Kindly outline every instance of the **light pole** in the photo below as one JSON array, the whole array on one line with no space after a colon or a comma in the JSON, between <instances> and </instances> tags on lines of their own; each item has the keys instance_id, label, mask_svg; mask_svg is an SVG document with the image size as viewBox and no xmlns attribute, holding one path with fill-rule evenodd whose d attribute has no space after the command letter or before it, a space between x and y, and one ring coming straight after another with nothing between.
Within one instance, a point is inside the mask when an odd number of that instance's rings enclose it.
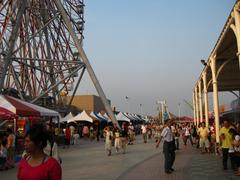
<instances>
[{"instance_id":1,"label":"light pole","mask_svg":"<svg viewBox=\"0 0 240 180\"><path fill-rule=\"evenodd\" d=\"M127 96L124 98L127 100L128 108L128 113L130 113L130 101L129 103L130 98Z\"/></svg>"},{"instance_id":2,"label":"light pole","mask_svg":"<svg viewBox=\"0 0 240 180\"><path fill-rule=\"evenodd\" d=\"M160 123L161 111L161 101L158 100L156 103L158 105L159 115L159 121Z\"/></svg>"},{"instance_id":3,"label":"light pole","mask_svg":"<svg viewBox=\"0 0 240 180\"><path fill-rule=\"evenodd\" d=\"M143 115L142 108L142 104L140 104L140 114Z\"/></svg>"},{"instance_id":4,"label":"light pole","mask_svg":"<svg viewBox=\"0 0 240 180\"><path fill-rule=\"evenodd\" d=\"M178 103L178 118L180 122L181 109L180 108L181 103Z\"/></svg>"}]
</instances>

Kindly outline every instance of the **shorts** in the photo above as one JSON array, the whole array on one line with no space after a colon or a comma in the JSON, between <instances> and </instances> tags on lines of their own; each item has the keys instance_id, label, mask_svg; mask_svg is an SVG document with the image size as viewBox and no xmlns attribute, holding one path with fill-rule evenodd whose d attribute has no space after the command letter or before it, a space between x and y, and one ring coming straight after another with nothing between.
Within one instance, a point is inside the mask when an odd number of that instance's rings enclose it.
<instances>
[{"instance_id":1,"label":"shorts","mask_svg":"<svg viewBox=\"0 0 240 180\"><path fill-rule=\"evenodd\" d=\"M201 137L199 142L200 148L206 147L204 148L209 148L210 146L209 140L206 138L202 139Z\"/></svg>"}]
</instances>

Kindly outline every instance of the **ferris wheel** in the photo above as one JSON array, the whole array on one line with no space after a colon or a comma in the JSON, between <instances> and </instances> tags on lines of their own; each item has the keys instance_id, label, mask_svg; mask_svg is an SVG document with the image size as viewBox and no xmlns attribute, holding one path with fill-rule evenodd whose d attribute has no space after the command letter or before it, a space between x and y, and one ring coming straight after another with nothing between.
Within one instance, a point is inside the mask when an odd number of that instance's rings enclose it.
<instances>
[{"instance_id":1,"label":"ferris wheel","mask_svg":"<svg viewBox=\"0 0 240 180\"><path fill-rule=\"evenodd\" d=\"M86 69L100 97L111 120L119 127L119 125L113 113L109 103L82 47L84 24L84 0L0 0L0 94L6 90L13 89L17 92L19 97L22 99L35 103L42 98L49 96L56 102L62 102L61 94L72 92L72 97L68 105L70 105Z\"/></svg>"},{"instance_id":2,"label":"ferris wheel","mask_svg":"<svg viewBox=\"0 0 240 180\"><path fill-rule=\"evenodd\" d=\"M76 81L80 81L86 65L82 62L73 40L62 17L59 9L56 4L56 1L42 0L0 0L0 91L11 89L17 90L19 96L23 99L27 98L36 101L46 96L50 96L58 102L63 94L67 94L77 88ZM78 41L82 44L83 39L84 21L84 4L83 0L61 0L60 3L67 15Z\"/></svg>"}]
</instances>

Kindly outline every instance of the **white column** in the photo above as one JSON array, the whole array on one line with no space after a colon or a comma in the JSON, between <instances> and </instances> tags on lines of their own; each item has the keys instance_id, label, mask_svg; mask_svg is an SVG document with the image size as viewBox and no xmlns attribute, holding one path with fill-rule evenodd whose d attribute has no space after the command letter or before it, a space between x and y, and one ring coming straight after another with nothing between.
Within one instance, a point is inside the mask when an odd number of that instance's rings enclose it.
<instances>
[{"instance_id":1,"label":"white column","mask_svg":"<svg viewBox=\"0 0 240 180\"><path fill-rule=\"evenodd\" d=\"M192 96L193 108L194 122L195 127L197 125L196 120L196 110L195 97L195 93L193 90Z\"/></svg>"},{"instance_id":2,"label":"white column","mask_svg":"<svg viewBox=\"0 0 240 180\"><path fill-rule=\"evenodd\" d=\"M203 80L204 94L204 98L205 112L205 117L206 127L209 127L209 122L208 111L209 113L208 106L208 99L207 84L207 79L206 72L203 72Z\"/></svg>"},{"instance_id":3,"label":"white column","mask_svg":"<svg viewBox=\"0 0 240 180\"><path fill-rule=\"evenodd\" d=\"M198 96L197 85L195 88L195 97L196 111L197 125L198 127L199 123L199 109Z\"/></svg>"},{"instance_id":4,"label":"white column","mask_svg":"<svg viewBox=\"0 0 240 180\"><path fill-rule=\"evenodd\" d=\"M200 81L198 82L199 94L199 103L200 117L200 122L203 122L203 116L202 101L202 85L201 87L202 81Z\"/></svg>"},{"instance_id":5,"label":"white column","mask_svg":"<svg viewBox=\"0 0 240 180\"><path fill-rule=\"evenodd\" d=\"M219 107L218 90L218 84L216 76L216 59L215 57L213 58L214 57L210 58L211 63L210 61L210 63L212 72L212 78L213 82L212 80L213 88L213 101L214 111L215 121L216 137L216 142L218 143L220 142L219 133L220 128L219 123Z\"/></svg>"}]
</instances>

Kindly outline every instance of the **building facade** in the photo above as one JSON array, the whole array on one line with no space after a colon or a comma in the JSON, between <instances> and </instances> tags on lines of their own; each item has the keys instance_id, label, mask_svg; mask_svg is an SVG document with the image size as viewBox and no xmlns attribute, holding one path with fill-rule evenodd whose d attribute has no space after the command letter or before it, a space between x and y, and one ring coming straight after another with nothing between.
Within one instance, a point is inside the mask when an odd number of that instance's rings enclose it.
<instances>
[{"instance_id":1,"label":"building facade","mask_svg":"<svg viewBox=\"0 0 240 180\"><path fill-rule=\"evenodd\" d=\"M100 112L104 111L106 112L105 108L100 97L95 95L78 95L73 97L72 105L77 107L80 110L86 110L88 112ZM67 96L67 101L68 103L71 99L71 96ZM111 107L111 102L109 99L108 101Z\"/></svg>"}]
</instances>

